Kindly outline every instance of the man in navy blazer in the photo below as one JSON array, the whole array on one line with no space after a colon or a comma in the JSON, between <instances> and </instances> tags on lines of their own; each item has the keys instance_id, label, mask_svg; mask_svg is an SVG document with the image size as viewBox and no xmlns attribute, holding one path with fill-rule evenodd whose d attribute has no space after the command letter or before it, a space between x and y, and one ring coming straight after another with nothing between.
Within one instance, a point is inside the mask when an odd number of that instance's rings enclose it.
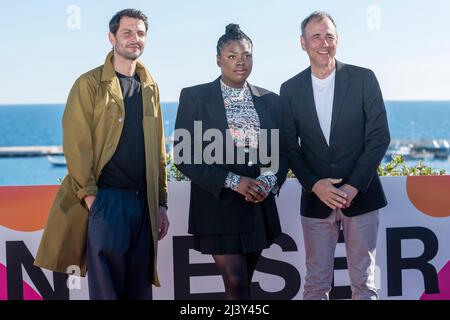
<instances>
[{"instance_id":1,"label":"man in navy blazer","mask_svg":"<svg viewBox=\"0 0 450 320\"><path fill-rule=\"evenodd\" d=\"M390 136L382 94L375 75L371 70L341 63L335 59L338 38L334 21L328 13L317 11L308 16L302 23L301 45L309 57L311 66L283 84L280 93L282 105L286 151L290 167L302 185L301 210L307 269L304 288L304 299L328 299L333 277L334 253L340 230L343 229L347 254L347 261L353 299L378 299L374 278L376 242L378 227L378 210L387 204L377 170L390 142Z\"/></svg>"}]
</instances>

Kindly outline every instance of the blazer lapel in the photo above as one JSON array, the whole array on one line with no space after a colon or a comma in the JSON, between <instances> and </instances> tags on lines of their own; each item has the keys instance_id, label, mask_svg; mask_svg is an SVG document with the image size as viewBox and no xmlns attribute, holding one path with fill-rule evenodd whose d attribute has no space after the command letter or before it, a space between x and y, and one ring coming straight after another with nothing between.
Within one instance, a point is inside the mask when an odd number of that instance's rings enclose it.
<instances>
[{"instance_id":1,"label":"blazer lapel","mask_svg":"<svg viewBox=\"0 0 450 320\"><path fill-rule=\"evenodd\" d=\"M312 85L311 71L311 67L309 67L304 74L304 76L300 79L299 83L299 87L301 91L301 97L300 101L304 101L306 112L306 119L311 119L311 124L317 135L323 144L327 145L327 142L321 128L318 116L314 99L314 95Z\"/></svg>"},{"instance_id":2,"label":"blazer lapel","mask_svg":"<svg viewBox=\"0 0 450 320\"><path fill-rule=\"evenodd\" d=\"M333 103L332 117L330 133L330 145L334 137L334 132L336 127L336 123L339 117L341 111L343 107L343 103L348 87L348 75L344 64L336 60L336 68L335 85Z\"/></svg>"},{"instance_id":3,"label":"blazer lapel","mask_svg":"<svg viewBox=\"0 0 450 320\"><path fill-rule=\"evenodd\" d=\"M271 119L272 115L270 111L269 107L263 98L258 88L250 84L248 84L250 90L252 95L253 104L259 119L260 125L260 129L263 129L267 130L266 140L261 140L261 133L260 131L259 144L258 148L262 148L260 143L268 143L263 147L266 148L267 155L272 155L272 147L271 143L272 131L270 130L274 129L274 123L275 119ZM259 175L261 166L259 159L258 164L253 167L246 167L247 171L251 174L255 174ZM258 150L258 160L260 155ZM277 128L278 130L281 128Z\"/></svg>"},{"instance_id":4,"label":"blazer lapel","mask_svg":"<svg viewBox=\"0 0 450 320\"><path fill-rule=\"evenodd\" d=\"M252 95L252 100L260 122L260 128L272 129L269 126L270 123L267 118L267 108L265 103L258 89L254 86L248 83L249 88Z\"/></svg>"},{"instance_id":5,"label":"blazer lapel","mask_svg":"<svg viewBox=\"0 0 450 320\"><path fill-rule=\"evenodd\" d=\"M218 129L224 133L228 129L228 125L224 103L222 94L220 86L220 77L211 83L209 100L205 103L207 112L212 123L212 127Z\"/></svg>"},{"instance_id":6,"label":"blazer lapel","mask_svg":"<svg viewBox=\"0 0 450 320\"><path fill-rule=\"evenodd\" d=\"M251 93L254 107L259 119L260 125L260 129L271 129L270 123L266 117L271 116L267 114L267 108L266 104L259 91L256 87L247 82L249 89ZM246 173L247 171L249 176L258 175L260 174L259 153L258 156L258 161L252 166L244 166ZM270 145L266 146L268 150L266 151L271 152L270 139L266 142ZM257 143L261 143L260 139Z\"/></svg>"}]
</instances>

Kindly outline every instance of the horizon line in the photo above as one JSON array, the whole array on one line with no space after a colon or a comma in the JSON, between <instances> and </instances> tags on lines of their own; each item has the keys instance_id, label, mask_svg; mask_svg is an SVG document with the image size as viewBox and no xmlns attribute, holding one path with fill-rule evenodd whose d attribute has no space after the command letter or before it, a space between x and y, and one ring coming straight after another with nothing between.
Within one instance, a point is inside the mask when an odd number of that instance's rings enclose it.
<instances>
[{"instance_id":1,"label":"horizon line","mask_svg":"<svg viewBox=\"0 0 450 320\"><path fill-rule=\"evenodd\" d=\"M448 99L434 99L436 100L430 99L384 99L385 102L450 102L450 98ZM46 102L38 103L25 103L19 102L21 103L0 103L0 106L19 106L28 105L32 106L49 105L63 105L66 103L62 102L50 102L44 103ZM179 103L179 101L162 101L161 104L175 103Z\"/></svg>"}]
</instances>

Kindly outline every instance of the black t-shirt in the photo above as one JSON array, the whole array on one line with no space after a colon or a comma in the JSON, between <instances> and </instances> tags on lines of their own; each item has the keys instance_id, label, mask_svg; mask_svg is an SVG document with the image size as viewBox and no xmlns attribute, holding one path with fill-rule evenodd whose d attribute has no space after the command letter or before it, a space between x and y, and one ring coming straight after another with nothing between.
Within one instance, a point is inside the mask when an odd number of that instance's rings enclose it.
<instances>
[{"instance_id":1,"label":"black t-shirt","mask_svg":"<svg viewBox=\"0 0 450 320\"><path fill-rule=\"evenodd\" d=\"M145 153L143 126L143 108L141 87L140 80L137 74L131 77L125 76L116 72L120 84L125 107L125 117L116 121L123 121L123 128L119 142L115 152L112 158L103 169L98 182L99 188L111 188L130 189L146 191L146 176Z\"/></svg>"}]
</instances>

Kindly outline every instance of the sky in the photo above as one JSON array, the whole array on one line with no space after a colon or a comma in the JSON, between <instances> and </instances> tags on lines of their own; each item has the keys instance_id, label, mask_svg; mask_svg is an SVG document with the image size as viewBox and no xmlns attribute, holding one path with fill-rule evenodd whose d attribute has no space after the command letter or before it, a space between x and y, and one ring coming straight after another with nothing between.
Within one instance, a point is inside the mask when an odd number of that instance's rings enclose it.
<instances>
[{"instance_id":1,"label":"sky","mask_svg":"<svg viewBox=\"0 0 450 320\"><path fill-rule=\"evenodd\" d=\"M314 10L325 10L333 16L337 25L339 40L337 58L342 62L371 68L377 76L386 100L450 100L450 35L447 21L450 13L450 1L446 0L371 0L277 0L156 0L148 1L67 0L1 1L2 14L0 26L1 51L0 104L43 103L64 103L71 87L79 75L102 64L111 47L107 37L109 20L119 10L130 7L142 10L149 17L149 28L146 48L141 58L159 85L162 102L177 102L181 88L212 81L221 74L215 60L217 39L223 34L228 23L238 23L253 42L254 67L248 82L278 92L282 83L309 66L309 60L299 43L301 21Z\"/></svg>"}]
</instances>

